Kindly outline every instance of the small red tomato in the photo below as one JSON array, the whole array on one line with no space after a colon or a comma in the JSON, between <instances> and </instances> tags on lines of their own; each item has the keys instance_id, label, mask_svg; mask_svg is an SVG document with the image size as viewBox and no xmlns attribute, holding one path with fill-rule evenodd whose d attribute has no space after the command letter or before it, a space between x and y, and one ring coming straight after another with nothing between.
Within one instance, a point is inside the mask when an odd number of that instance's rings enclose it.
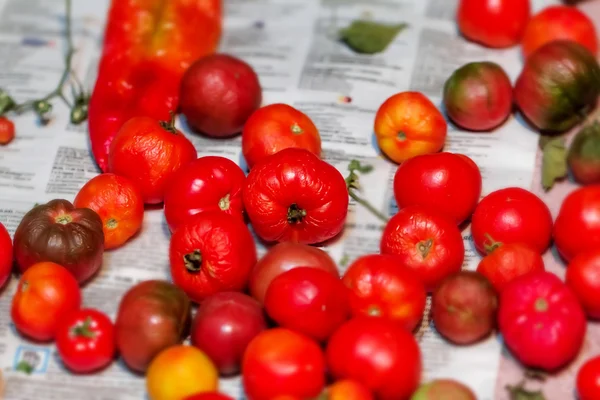
<instances>
[{"instance_id":1,"label":"small red tomato","mask_svg":"<svg viewBox=\"0 0 600 400\"><path fill-rule=\"evenodd\" d=\"M530 0L460 0L457 17L459 30L468 39L491 48L505 48L513 46L520 42L530 17Z\"/></svg>"},{"instance_id":2,"label":"small red tomato","mask_svg":"<svg viewBox=\"0 0 600 400\"><path fill-rule=\"evenodd\" d=\"M335 382L328 386L325 391L325 398L322 400L374 400L373 394L370 391L365 385L357 381L348 379L344 379Z\"/></svg>"},{"instance_id":3,"label":"small red tomato","mask_svg":"<svg viewBox=\"0 0 600 400\"><path fill-rule=\"evenodd\" d=\"M482 178L479 168L469 157L464 155L444 152L435 154L416 156L402 163L397 169L394 179L394 195L399 208L417 205L433 209L459 224L469 218L473 212L480 198L482 187Z\"/></svg>"},{"instance_id":4,"label":"small red tomato","mask_svg":"<svg viewBox=\"0 0 600 400\"><path fill-rule=\"evenodd\" d=\"M56 345L59 356L67 368L76 373L87 373L99 370L109 365L113 359L116 351L115 328L110 318L100 311L93 309L81 309L70 314L62 321L57 330L56 337Z\"/></svg>"},{"instance_id":5,"label":"small red tomato","mask_svg":"<svg viewBox=\"0 0 600 400\"><path fill-rule=\"evenodd\" d=\"M421 378L422 366L421 355L418 344L413 335L390 320L379 318L358 317L350 320L340 327L331 337L326 348L326 355L330 373L336 379L350 379L358 381L368 387L379 400L387 400L408 399L417 388Z\"/></svg>"},{"instance_id":6,"label":"small red tomato","mask_svg":"<svg viewBox=\"0 0 600 400\"><path fill-rule=\"evenodd\" d=\"M579 400L595 400L600 399L600 355L587 360L580 368L578 371L576 379L576 387Z\"/></svg>"},{"instance_id":7,"label":"small red tomato","mask_svg":"<svg viewBox=\"0 0 600 400\"><path fill-rule=\"evenodd\" d=\"M325 271L310 267L298 267L285 272L274 278L267 290L265 300L265 308L269 316L279 325L306 335L318 341L324 341L350 316L350 308L348 298L348 291L339 278Z\"/></svg>"},{"instance_id":8,"label":"small red tomato","mask_svg":"<svg viewBox=\"0 0 600 400\"><path fill-rule=\"evenodd\" d=\"M518 359L527 367L553 371L565 365L575 357L581 349L586 331L586 321L584 312L575 295L556 275L545 271L520 276L507 284L500 298L498 317L498 323L506 345Z\"/></svg>"},{"instance_id":9,"label":"small red tomato","mask_svg":"<svg viewBox=\"0 0 600 400\"><path fill-rule=\"evenodd\" d=\"M167 222L171 231L173 231L192 216L203 211L221 211L239 218L243 218L243 210L242 191L245 181L245 174L237 164L227 158L218 156L205 156L192 161L173 174L167 187L164 200L164 211Z\"/></svg>"},{"instance_id":10,"label":"small red tomato","mask_svg":"<svg viewBox=\"0 0 600 400\"><path fill-rule=\"evenodd\" d=\"M499 294L508 282L519 276L532 272L545 271L543 259L538 251L527 245L520 243L509 243L507 244L500 244L480 261L477 271L486 277L492 284Z\"/></svg>"},{"instance_id":11,"label":"small red tomato","mask_svg":"<svg viewBox=\"0 0 600 400\"><path fill-rule=\"evenodd\" d=\"M530 246L540 253L544 252L550 244L552 227L552 216L548 207L540 198L531 192L517 187L512 187L494 191L482 199L476 208L472 218L471 228L473 240L478 251L484 255L490 251L496 241L506 244L511 243L521 243Z\"/></svg>"},{"instance_id":12,"label":"small red tomato","mask_svg":"<svg viewBox=\"0 0 600 400\"><path fill-rule=\"evenodd\" d=\"M580 254L571 260L568 266L566 274L566 283L572 290L578 298L588 317L595 319L600 319L600 250L596 249Z\"/></svg>"},{"instance_id":13,"label":"small red tomato","mask_svg":"<svg viewBox=\"0 0 600 400\"><path fill-rule=\"evenodd\" d=\"M242 220L238 218L219 211L207 211L194 216L175 231L171 237L169 253L172 279L175 284L185 291L192 301L199 303L206 297L220 291L241 290L246 287L249 275L257 260L256 247L254 240L248 228Z\"/></svg>"},{"instance_id":14,"label":"small red tomato","mask_svg":"<svg viewBox=\"0 0 600 400\"><path fill-rule=\"evenodd\" d=\"M149 117L135 117L127 121L120 129L111 143L108 158L108 164L110 172L129 178L141 191L144 203L149 204L157 204L163 202L166 185L172 178L173 174L184 165L197 158L197 152L193 144L174 126L174 115L170 122L156 120Z\"/></svg>"},{"instance_id":15,"label":"small red tomato","mask_svg":"<svg viewBox=\"0 0 600 400\"><path fill-rule=\"evenodd\" d=\"M341 173L334 167L316 156L307 150L298 148L286 148L266 158L254 166L248 175L243 193L244 204L248 216L257 235L268 242L290 241L308 244L313 244L323 242L334 237L343 229L348 210L349 198L345 180Z\"/></svg>"},{"instance_id":16,"label":"small red tomato","mask_svg":"<svg viewBox=\"0 0 600 400\"><path fill-rule=\"evenodd\" d=\"M255 111L245 123L242 134L242 151L248 167L252 168L257 162L283 149L292 147L305 149L320 157L321 153L321 139L317 127L307 115L291 106L277 103L265 106Z\"/></svg>"},{"instance_id":17,"label":"small red tomato","mask_svg":"<svg viewBox=\"0 0 600 400\"><path fill-rule=\"evenodd\" d=\"M10 143L14 139L15 135L15 127L13 122L5 117L0 117L0 145L6 145Z\"/></svg>"},{"instance_id":18,"label":"small red tomato","mask_svg":"<svg viewBox=\"0 0 600 400\"><path fill-rule=\"evenodd\" d=\"M577 255L600 247L600 207L600 185L588 185L590 186L581 187L573 191L564 199L554 224L553 231L554 240L557 250L566 261L570 261Z\"/></svg>"},{"instance_id":19,"label":"small red tomato","mask_svg":"<svg viewBox=\"0 0 600 400\"><path fill-rule=\"evenodd\" d=\"M352 311L354 316L367 316L388 318L394 321L409 331L414 330L421 321L425 307L427 294L424 286L416 272L402 264L400 259L392 255L374 254L360 257L351 264L343 276L343 282L349 289L349 298Z\"/></svg>"},{"instance_id":20,"label":"small red tomato","mask_svg":"<svg viewBox=\"0 0 600 400\"><path fill-rule=\"evenodd\" d=\"M184 400L234 400L232 397L222 394L218 392L203 392L205 393L201 393L186 397Z\"/></svg>"},{"instance_id":21,"label":"small red tomato","mask_svg":"<svg viewBox=\"0 0 600 400\"><path fill-rule=\"evenodd\" d=\"M325 385L325 357L318 344L304 335L285 328L274 328L261 333L252 340L245 353L242 366L242 380L246 394L249 400L269 400L281 395L296 396L302 399L315 397L320 394Z\"/></svg>"},{"instance_id":22,"label":"small red tomato","mask_svg":"<svg viewBox=\"0 0 600 400\"><path fill-rule=\"evenodd\" d=\"M12 240L9 233L5 227L1 222L0 224L0 287L4 286L10 277L13 265L13 249Z\"/></svg>"},{"instance_id":23,"label":"small red tomato","mask_svg":"<svg viewBox=\"0 0 600 400\"><path fill-rule=\"evenodd\" d=\"M49 262L43 262L34 265L25 271L21 277L15 294L12 300L11 311L11 317L17 329L26 336L39 341L48 341L54 339L57 330L63 317L67 314L80 308L82 297L78 282L67 269L57 264Z\"/></svg>"},{"instance_id":24,"label":"small red tomato","mask_svg":"<svg viewBox=\"0 0 600 400\"><path fill-rule=\"evenodd\" d=\"M381 254L392 254L398 256L400 264L415 270L428 291L432 291L446 276L461 270L464 259L464 244L461 233L453 221L431 210L418 206L410 206L402 209L390 219L383 231L381 242Z\"/></svg>"}]
</instances>

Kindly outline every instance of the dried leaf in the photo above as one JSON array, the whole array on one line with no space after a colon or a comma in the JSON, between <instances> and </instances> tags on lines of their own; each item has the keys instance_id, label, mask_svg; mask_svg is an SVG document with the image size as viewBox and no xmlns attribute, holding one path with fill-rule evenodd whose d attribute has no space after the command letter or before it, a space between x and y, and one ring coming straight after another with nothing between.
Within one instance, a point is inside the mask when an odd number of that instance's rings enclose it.
<instances>
[{"instance_id":1,"label":"dried leaf","mask_svg":"<svg viewBox=\"0 0 600 400\"><path fill-rule=\"evenodd\" d=\"M344 28L339 31L340 40L354 51L361 54L373 54L383 52L400 32L409 26L405 23L390 25L364 20L355 20L348 27Z\"/></svg>"},{"instance_id":2,"label":"dried leaf","mask_svg":"<svg viewBox=\"0 0 600 400\"><path fill-rule=\"evenodd\" d=\"M522 384L515 387L510 386L506 387L509 392L510 396L510 400L546 400L545 396L544 396L542 391L530 391L524 388Z\"/></svg>"},{"instance_id":3,"label":"dried leaf","mask_svg":"<svg viewBox=\"0 0 600 400\"><path fill-rule=\"evenodd\" d=\"M556 137L548 140L543 147L542 172L542 186L547 191L551 189L556 181L567 176L568 171L567 164L567 150L565 140L563 137Z\"/></svg>"}]
</instances>

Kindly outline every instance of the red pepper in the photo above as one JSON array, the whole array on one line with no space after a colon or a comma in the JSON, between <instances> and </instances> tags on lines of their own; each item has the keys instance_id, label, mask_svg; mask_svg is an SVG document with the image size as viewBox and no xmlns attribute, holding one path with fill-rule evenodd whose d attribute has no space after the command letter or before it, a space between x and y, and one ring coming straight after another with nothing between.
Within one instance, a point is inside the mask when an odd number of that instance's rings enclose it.
<instances>
[{"instance_id":1,"label":"red pepper","mask_svg":"<svg viewBox=\"0 0 600 400\"><path fill-rule=\"evenodd\" d=\"M128 119L138 116L148 116L160 120L168 120L170 111L177 109L181 77L190 64L197 59L216 50L220 39L222 11L221 0L112 0L106 26L102 57L100 61L97 81L89 103L89 132L93 156L101 169L106 172L108 150L112 140L120 128Z\"/></svg>"}]
</instances>

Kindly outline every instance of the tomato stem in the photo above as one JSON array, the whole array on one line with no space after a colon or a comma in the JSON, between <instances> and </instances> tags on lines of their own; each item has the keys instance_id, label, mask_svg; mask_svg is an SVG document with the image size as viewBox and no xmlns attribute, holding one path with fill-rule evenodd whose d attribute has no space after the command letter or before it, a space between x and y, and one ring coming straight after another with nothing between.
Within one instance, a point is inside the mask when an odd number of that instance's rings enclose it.
<instances>
[{"instance_id":1,"label":"tomato stem","mask_svg":"<svg viewBox=\"0 0 600 400\"><path fill-rule=\"evenodd\" d=\"M303 218L306 217L306 210L299 208L297 204L293 203L288 209L287 218L288 223L290 224L294 224L302 222Z\"/></svg>"},{"instance_id":2,"label":"tomato stem","mask_svg":"<svg viewBox=\"0 0 600 400\"><path fill-rule=\"evenodd\" d=\"M106 223L106 227L109 229L115 229L118 225L118 224L116 220L117 219L112 218L108 219Z\"/></svg>"},{"instance_id":3,"label":"tomato stem","mask_svg":"<svg viewBox=\"0 0 600 400\"><path fill-rule=\"evenodd\" d=\"M71 216L67 214L64 214L57 217L56 216L55 222L61 224L65 225L73 221Z\"/></svg>"},{"instance_id":4,"label":"tomato stem","mask_svg":"<svg viewBox=\"0 0 600 400\"><path fill-rule=\"evenodd\" d=\"M228 210L230 207L230 195L229 193L224 196L224 197L220 199L218 204L220 209L224 211Z\"/></svg>"},{"instance_id":5,"label":"tomato stem","mask_svg":"<svg viewBox=\"0 0 600 400\"><path fill-rule=\"evenodd\" d=\"M348 191L350 197L359 204L363 206L379 219L386 224L390 219L371 204L371 203L359 196L356 192L361 190L358 172L363 173L369 173L373 169L371 165L363 165L357 160L351 160L348 166L350 173L346 179L346 184Z\"/></svg>"},{"instance_id":6,"label":"tomato stem","mask_svg":"<svg viewBox=\"0 0 600 400\"><path fill-rule=\"evenodd\" d=\"M202 255L199 249L192 250L194 251L183 256L185 266L188 271L192 273L196 273L201 270L202 260Z\"/></svg>"},{"instance_id":7,"label":"tomato stem","mask_svg":"<svg viewBox=\"0 0 600 400\"><path fill-rule=\"evenodd\" d=\"M303 133L304 132L302 128L296 123L293 123L290 128L291 131L294 135L298 135Z\"/></svg>"},{"instance_id":8,"label":"tomato stem","mask_svg":"<svg viewBox=\"0 0 600 400\"><path fill-rule=\"evenodd\" d=\"M432 248L434 240L431 238L428 239L423 241L418 242L417 244L417 248L419 252L420 252L423 259L425 259L428 255Z\"/></svg>"},{"instance_id":9,"label":"tomato stem","mask_svg":"<svg viewBox=\"0 0 600 400\"><path fill-rule=\"evenodd\" d=\"M492 252L503 245L503 244L504 243L495 241L491 235L487 233L486 232L485 236L487 240L484 244L484 249L486 252L488 254Z\"/></svg>"},{"instance_id":10,"label":"tomato stem","mask_svg":"<svg viewBox=\"0 0 600 400\"><path fill-rule=\"evenodd\" d=\"M91 329L92 321L91 317L87 317L83 322L83 323L75 326L72 330L72 334L77 337L93 338L96 336L95 332Z\"/></svg>"},{"instance_id":11,"label":"tomato stem","mask_svg":"<svg viewBox=\"0 0 600 400\"><path fill-rule=\"evenodd\" d=\"M164 129L173 134L177 134L177 130L175 126L175 121L176 117L175 113L171 110L172 111L169 111L171 117L169 121L159 121L160 126Z\"/></svg>"}]
</instances>

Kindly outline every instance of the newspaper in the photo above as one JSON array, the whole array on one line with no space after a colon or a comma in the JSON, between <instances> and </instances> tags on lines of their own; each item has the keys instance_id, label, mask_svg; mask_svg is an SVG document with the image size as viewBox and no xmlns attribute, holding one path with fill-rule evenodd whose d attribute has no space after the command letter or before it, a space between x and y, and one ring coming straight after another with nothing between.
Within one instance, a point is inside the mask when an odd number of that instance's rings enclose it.
<instances>
[{"instance_id":1,"label":"newspaper","mask_svg":"<svg viewBox=\"0 0 600 400\"><path fill-rule=\"evenodd\" d=\"M349 161L355 158L375 168L362 178L363 195L383 212L393 214L397 209L393 199L392 182L396 167L378 152L373 133L373 119L378 106L388 97L400 91L422 91L441 108L442 86L452 71L466 62L488 60L500 63L514 81L522 66L518 48L491 51L459 37L454 19L457 0L224 0L225 11L224 30L220 51L230 53L249 62L258 73L264 93L264 104L285 102L305 112L315 121L323 140L324 158L346 175ZM0 148L0 221L13 233L23 215L35 204L61 197L72 201L80 187L99 172L90 154L86 125L70 126L67 108L56 101L51 122L41 127L31 114L16 118L17 138L8 146ZM73 376L64 369L53 346L34 343L19 336L9 318L10 302L17 282L14 277L0 297L0 365L6 386L3 398L12 400L55 399L124 400L145 398L145 378L131 373L120 360L107 369L91 376ZM40 97L53 89L62 71L65 43L63 35L64 0L0 0L0 51L4 54L0 84L20 101ZM424 380L452 377L470 386L480 400L508 399L503 385L519 382L523 371L503 352L500 338L495 336L469 347L453 346L442 340L426 318L419 336L424 362ZM483 172L483 195L502 187L515 186L530 189L539 172L538 138L518 116L513 116L501 128L489 133L468 133L450 124L446 150L467 154L477 162ZM99 308L114 318L122 294L134 283L151 278L169 279L168 256L169 233L161 209L146 210L142 232L123 248L105 252L102 273L84 288L84 306ZM75 57L74 70L88 89L93 88L101 46L108 0L73 0ZM360 255L378 252L382 225L371 213L351 202L346 228L339 238L323 247L338 263L342 272ZM336 32L356 18L371 18L380 22L409 23L383 54L367 56L354 54L336 40ZM244 166L239 137L217 141L192 133L181 118L176 123L198 148L198 155L222 155ZM545 393L547 399L572 399L573 378L558 376L549 381L553 388ZM220 380L220 390L239 400L245 399L240 377ZM463 233L466 249L465 268L474 269L481 258L474 249L468 226ZM14 370L21 361L34 368L30 375ZM534 11L559 1L540 0L532 2ZM257 243L260 256L267 250ZM559 189L561 199L569 189ZM584 6L593 9L595 1ZM547 200L559 204L555 197Z\"/></svg>"}]
</instances>

